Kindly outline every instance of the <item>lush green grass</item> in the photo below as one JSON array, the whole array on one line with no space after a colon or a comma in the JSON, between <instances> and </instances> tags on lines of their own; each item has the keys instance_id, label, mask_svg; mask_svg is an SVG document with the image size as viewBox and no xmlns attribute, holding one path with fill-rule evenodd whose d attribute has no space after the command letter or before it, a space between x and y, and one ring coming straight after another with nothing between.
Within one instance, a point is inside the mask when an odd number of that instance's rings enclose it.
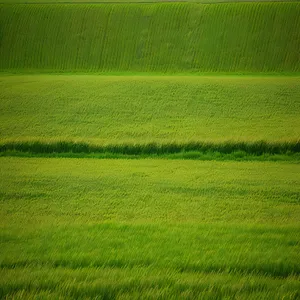
<instances>
[{"instance_id":1,"label":"lush green grass","mask_svg":"<svg viewBox=\"0 0 300 300\"><path fill-rule=\"evenodd\" d=\"M245 161L251 161L255 160L262 161L289 161L300 162L300 141L294 142L269 143L263 142L235 142L213 143L193 143L179 144L175 143L165 144L126 144L104 145L94 145L85 143L63 142L54 142L46 143L33 141L29 142L20 142L0 143L0 156L35 157L57 157L90 158L118 158L137 159L144 158L181 159L214 160L222 161L226 160Z\"/></svg>"},{"instance_id":2,"label":"lush green grass","mask_svg":"<svg viewBox=\"0 0 300 300\"><path fill-rule=\"evenodd\" d=\"M0 70L62 72L99 72L103 71L162 72L300 72L300 30L300 3L257 3L232 3L211 5L191 3L116 4L33 5L28 4L0 5L1 42L0 47Z\"/></svg>"},{"instance_id":3,"label":"lush green grass","mask_svg":"<svg viewBox=\"0 0 300 300\"><path fill-rule=\"evenodd\" d=\"M0 286L1 296L32 297L103 297L138 298L142 295L153 299L171 297L193 298L197 297L210 298L237 297L243 299L281 299L285 297L292 299L299 297L299 262L300 166L288 163L246 162L209 162L158 160L122 160L7 158L0 158L0 224L1 228L0 267Z\"/></svg>"},{"instance_id":4,"label":"lush green grass","mask_svg":"<svg viewBox=\"0 0 300 300\"><path fill-rule=\"evenodd\" d=\"M48 158L83 158L106 159L173 159L182 160L180 159L189 160L212 161L277 161L275 162L282 161L296 163L300 163L300 153L290 153L272 154L268 153L258 154L249 154L243 151L235 151L231 153L221 153L217 151L210 151L206 152L196 151L183 151L176 153L148 154L128 154L108 152L97 152L89 153L79 152L81 153L73 152L51 152L47 153L43 152L28 152L13 150L9 150L0 152L0 157L25 157L29 158L33 157Z\"/></svg>"},{"instance_id":5,"label":"lush green grass","mask_svg":"<svg viewBox=\"0 0 300 300\"><path fill-rule=\"evenodd\" d=\"M164 144L172 143L211 142L245 141L247 143L259 140L270 142L279 141L295 141L299 140L300 116L300 78L286 77L191 77L121 76L77 76L32 75L28 76L0 76L0 127L1 143L9 141L22 142L38 140L44 143L59 141L80 141L98 145L113 144L147 144L153 142Z\"/></svg>"},{"instance_id":6,"label":"lush green grass","mask_svg":"<svg viewBox=\"0 0 300 300\"><path fill-rule=\"evenodd\" d=\"M300 108L300 77L295 76L300 70L300 3L247 3L204 5L188 3L159 4L0 5L0 154L0 279L0 298L29 299L43 298L156 299L222 299L227 298L250 299L298 299L300 295L300 220L300 163L299 148ZM100 73L111 72L131 74L139 72L175 73L224 72L244 73L265 72L255 76L163 76L3 75L7 73L69 72ZM267 72L293 75L288 77L266 77ZM140 160L126 158L152 158Z\"/></svg>"}]
</instances>

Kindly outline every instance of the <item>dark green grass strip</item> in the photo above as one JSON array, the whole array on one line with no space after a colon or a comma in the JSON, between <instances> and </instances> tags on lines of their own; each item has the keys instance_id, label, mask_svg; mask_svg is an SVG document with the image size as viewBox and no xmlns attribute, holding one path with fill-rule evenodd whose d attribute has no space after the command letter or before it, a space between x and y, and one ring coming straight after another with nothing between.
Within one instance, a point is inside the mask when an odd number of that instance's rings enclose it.
<instances>
[{"instance_id":1,"label":"dark green grass strip","mask_svg":"<svg viewBox=\"0 0 300 300\"><path fill-rule=\"evenodd\" d=\"M0 5L0 69L5 72L47 72L62 73L79 72L83 73L114 72L152 72L178 74L182 73L215 72L261 73L300 72L299 54L300 26L300 6L298 2L280 3L269 2L205 4L183 3L152 3L146 5L142 3L94 4L28 4Z\"/></svg>"},{"instance_id":2,"label":"dark green grass strip","mask_svg":"<svg viewBox=\"0 0 300 300\"><path fill-rule=\"evenodd\" d=\"M273 154L251 155L241 151L237 151L230 154L223 154L219 152L212 152L204 153L193 151L195 152L183 152L172 154L154 155L156 154L144 155L128 155L124 154L102 153L93 153L89 154L81 153L74 153L70 152L66 153L32 153L28 152L8 151L0 152L0 157L24 157L28 158L33 157L56 158L83 158L106 159L145 159L149 158L158 159L178 159L191 160L214 161L229 161L227 160L240 161L285 161L300 163L300 154Z\"/></svg>"},{"instance_id":3,"label":"dark green grass strip","mask_svg":"<svg viewBox=\"0 0 300 300\"><path fill-rule=\"evenodd\" d=\"M30 141L25 141L21 142L9 142L0 144L0 156L22 156L29 157L33 156L60 157L82 157L105 158L137 158L158 157L174 159L197 159L208 160L215 159L222 160L226 159L235 160L300 160L300 141L288 142L274 142L274 143L262 141L246 142L229 142L215 143L203 142L173 143L159 144L155 143L141 144L127 144L95 145L83 142L61 141L52 142Z\"/></svg>"}]
</instances>

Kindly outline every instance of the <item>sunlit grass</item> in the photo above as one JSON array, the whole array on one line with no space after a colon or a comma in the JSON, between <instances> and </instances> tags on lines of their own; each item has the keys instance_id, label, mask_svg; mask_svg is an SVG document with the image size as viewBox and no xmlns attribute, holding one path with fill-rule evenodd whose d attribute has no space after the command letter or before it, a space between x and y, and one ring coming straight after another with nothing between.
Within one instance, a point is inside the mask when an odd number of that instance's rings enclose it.
<instances>
[{"instance_id":1,"label":"sunlit grass","mask_svg":"<svg viewBox=\"0 0 300 300\"><path fill-rule=\"evenodd\" d=\"M0 268L0 286L1 296L30 297L40 296L49 297L120 297L137 298L143 296L152 298L179 297L188 298L203 297L280 298L285 296L295 300L299 295L299 225L300 165L279 162L211 162L156 160L121 160L9 158L0 158L0 223L1 229Z\"/></svg>"},{"instance_id":2,"label":"sunlit grass","mask_svg":"<svg viewBox=\"0 0 300 300\"><path fill-rule=\"evenodd\" d=\"M34 141L53 144L63 141L97 145L136 144L190 144L202 142L222 144L226 142L235 144L262 141L269 143L295 142L299 139L300 117L300 81L298 77L263 77L223 76L219 77L159 76L111 76L32 75L28 76L0 76L0 135L1 143L10 141L30 144Z\"/></svg>"},{"instance_id":3,"label":"sunlit grass","mask_svg":"<svg viewBox=\"0 0 300 300\"><path fill-rule=\"evenodd\" d=\"M300 82L299 77L300 3L233 3L209 5L192 3L54 4L20 4L24 0L2 0L0 6L0 164L0 299L296 299L300 298L300 174Z\"/></svg>"}]
</instances>

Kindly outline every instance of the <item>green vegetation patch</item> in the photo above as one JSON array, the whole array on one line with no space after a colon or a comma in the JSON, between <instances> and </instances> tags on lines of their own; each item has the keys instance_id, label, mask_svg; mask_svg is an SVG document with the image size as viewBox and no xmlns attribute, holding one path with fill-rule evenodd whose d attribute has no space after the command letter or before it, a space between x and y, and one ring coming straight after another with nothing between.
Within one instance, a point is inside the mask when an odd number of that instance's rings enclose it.
<instances>
[{"instance_id":1,"label":"green vegetation patch","mask_svg":"<svg viewBox=\"0 0 300 300\"><path fill-rule=\"evenodd\" d=\"M122 144L131 145L164 144L222 143L227 142L235 144L262 141L269 143L297 142L299 138L300 118L300 77L258 77L218 76L214 77L174 76L105 76L30 75L26 76L0 76L0 143L31 143L38 141L43 144L54 144L61 141L94 145L115 145Z\"/></svg>"},{"instance_id":2,"label":"green vegetation patch","mask_svg":"<svg viewBox=\"0 0 300 300\"><path fill-rule=\"evenodd\" d=\"M1 4L0 11L1 42L0 47L0 70L14 71L77 72L106 72L110 71L153 72L293 72L300 72L300 30L300 3L296 2L281 3L277 2L230 3L210 5L193 3L114 4L75 4L71 5L61 4L54 5L42 4Z\"/></svg>"},{"instance_id":3,"label":"green vegetation patch","mask_svg":"<svg viewBox=\"0 0 300 300\"><path fill-rule=\"evenodd\" d=\"M189 299L197 297L212 298L237 297L250 299L261 298L275 299L285 297L296 299L299 295L299 263L300 165L278 162L211 162L156 160L110 160L74 159L0 158L0 243L0 295L19 298L40 297L64 298L89 297L137 298L145 295L153 298L180 297Z\"/></svg>"},{"instance_id":4,"label":"green vegetation patch","mask_svg":"<svg viewBox=\"0 0 300 300\"><path fill-rule=\"evenodd\" d=\"M181 144L174 143L166 144L128 144L94 145L85 143L67 142L64 141L45 143L37 141L25 142L16 142L0 143L0 156L42 157L63 157L86 158L128 158L132 159L139 158L158 158L181 159L218 160L269 160L276 161L281 160L296 161L300 161L300 141L293 142L267 143L262 141L254 142L238 142L206 143L200 142Z\"/></svg>"}]
</instances>

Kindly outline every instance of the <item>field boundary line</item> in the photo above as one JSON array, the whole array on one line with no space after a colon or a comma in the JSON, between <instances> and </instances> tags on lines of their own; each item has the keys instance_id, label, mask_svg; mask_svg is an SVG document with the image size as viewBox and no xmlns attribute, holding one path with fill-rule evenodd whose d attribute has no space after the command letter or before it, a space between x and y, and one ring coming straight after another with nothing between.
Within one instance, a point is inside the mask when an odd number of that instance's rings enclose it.
<instances>
[{"instance_id":1,"label":"field boundary line","mask_svg":"<svg viewBox=\"0 0 300 300\"><path fill-rule=\"evenodd\" d=\"M228 141L216 143L212 142L166 143L155 143L133 144L129 143L97 145L84 142L64 141L14 141L0 142L0 156L22 156L29 157L33 156L60 157L82 157L105 158L149 158L153 157L158 158L182 159L221 160L227 159L232 160L285 160L300 161L300 140L296 141L278 142L252 141L254 142L240 142Z\"/></svg>"},{"instance_id":2,"label":"field boundary line","mask_svg":"<svg viewBox=\"0 0 300 300\"><path fill-rule=\"evenodd\" d=\"M0 2L0 5L5 5L26 4L31 4L38 5L42 4L49 5L70 4L72 5L81 4L157 4L161 3L165 4L170 3L182 3L203 4L219 4L240 3L275 3L273 2L280 3L300 3L300 0L294 0L290 1L284 0L267 0L253 1L249 0L241 1L220 1L216 2L202 1L186 1L178 0L180 1L172 0L170 1L127 1L122 1L124 2L116 1L110 1L88 2L73 2L69 1L59 2Z\"/></svg>"}]
</instances>

